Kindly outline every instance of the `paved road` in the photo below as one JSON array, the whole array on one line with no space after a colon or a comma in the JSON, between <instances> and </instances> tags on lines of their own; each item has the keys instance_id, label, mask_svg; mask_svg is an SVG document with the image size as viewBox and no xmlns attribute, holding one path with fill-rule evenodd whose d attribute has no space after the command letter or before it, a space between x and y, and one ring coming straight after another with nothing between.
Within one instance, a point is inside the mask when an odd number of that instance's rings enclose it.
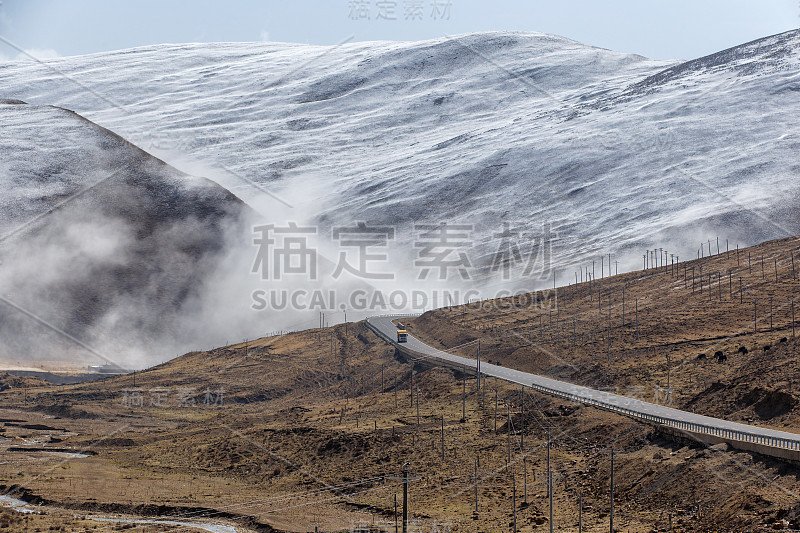
<instances>
[{"instance_id":1,"label":"paved road","mask_svg":"<svg viewBox=\"0 0 800 533\"><path fill-rule=\"evenodd\" d=\"M800 451L800 434L767 429L696 414L611 393L605 392L496 365L481 362L479 370L482 374L525 386L544 393L623 414L640 420L673 428L696 436L706 441L726 441L737 447L792 459L800 458L800 454L771 454L768 449ZM430 347L409 334L407 343L397 344L396 339L396 327L393 322L399 316L379 316L366 319L368 326L407 355L447 366L454 366L474 372L478 370L476 360L458 356ZM712 439L703 439L704 435ZM749 447L740 444L749 443Z\"/></svg>"}]
</instances>

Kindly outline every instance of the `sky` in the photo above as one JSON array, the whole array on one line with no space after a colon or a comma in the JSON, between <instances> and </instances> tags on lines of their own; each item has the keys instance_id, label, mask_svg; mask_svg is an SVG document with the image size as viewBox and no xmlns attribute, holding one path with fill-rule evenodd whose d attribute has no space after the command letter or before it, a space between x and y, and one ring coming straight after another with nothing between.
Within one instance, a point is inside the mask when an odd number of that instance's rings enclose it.
<instances>
[{"instance_id":1,"label":"sky","mask_svg":"<svg viewBox=\"0 0 800 533\"><path fill-rule=\"evenodd\" d=\"M672 0L665 2L634 0L235 0L218 1L122 0L0 0L0 60L18 58L20 48L40 58L86 54L153 44L185 42L242 42L266 40L318 44L336 44L344 41L401 40L421 40L472 32L503 30L546 32L561 35L587 44L657 59L692 59L765 36L800 27L800 0Z\"/></svg>"}]
</instances>

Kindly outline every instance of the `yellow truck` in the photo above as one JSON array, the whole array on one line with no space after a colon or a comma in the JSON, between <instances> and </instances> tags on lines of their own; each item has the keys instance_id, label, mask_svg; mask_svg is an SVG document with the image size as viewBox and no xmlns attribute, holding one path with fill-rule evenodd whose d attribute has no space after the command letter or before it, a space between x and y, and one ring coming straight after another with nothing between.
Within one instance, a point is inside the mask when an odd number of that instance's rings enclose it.
<instances>
[{"instance_id":1,"label":"yellow truck","mask_svg":"<svg viewBox=\"0 0 800 533\"><path fill-rule=\"evenodd\" d=\"M397 342L400 343L406 343L408 338L408 334L406 330L404 329L398 329L397 332Z\"/></svg>"}]
</instances>

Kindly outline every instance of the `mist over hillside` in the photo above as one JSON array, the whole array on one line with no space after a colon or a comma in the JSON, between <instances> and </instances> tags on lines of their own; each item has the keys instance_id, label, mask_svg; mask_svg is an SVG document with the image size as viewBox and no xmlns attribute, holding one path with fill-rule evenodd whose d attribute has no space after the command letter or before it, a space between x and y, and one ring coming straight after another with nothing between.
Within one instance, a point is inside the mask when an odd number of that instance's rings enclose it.
<instances>
[{"instance_id":1,"label":"mist over hillside","mask_svg":"<svg viewBox=\"0 0 800 533\"><path fill-rule=\"evenodd\" d=\"M396 228L389 252L397 288L423 286L414 265L420 233L415 224L460 224L470 226L471 280L456 276L439 285L526 288L552 285L552 266L559 266L563 284L602 253L612 253L622 269L641 266L643 248L663 247L685 259L695 256L699 243L715 237L745 245L800 232L797 212L800 135L800 31L791 31L694 60L663 62L593 47L552 35L510 32L479 33L421 42L370 42L328 47L281 43L187 44L154 46L38 62L22 61L0 64L0 97L70 108L187 174L161 167L127 193L125 180L99 207L133 196L137 210L151 210L169 194L181 199L181 219L152 213L167 229L192 217L214 228L189 249L211 254L225 246L224 224L237 202L227 193L202 181L191 194L179 193L191 175L206 176L234 193L270 223L312 225L329 260L336 261L337 245L330 242L333 228L364 223ZM91 183L87 175L146 155L107 132L87 138L64 133L64 110L3 105L1 169L5 227L40 211L66 191ZM500 280L496 254L504 227L513 230L522 257L546 235L554 244L532 273L524 260L504 259L512 274ZM177 283L166 277L158 299L180 307L195 285L193 275ZM136 277L164 259L152 251L118 267ZM66 325L96 323L97 306L83 304L71 309ZM108 243L97 259L107 265L126 240L102 234L91 241ZM135 325L134 331L165 328L157 313ZM189 253L172 266L206 272ZM250 265L241 266L228 281L246 279ZM165 185L161 177L181 175L181 186ZM260 316L262 331L281 321ZM249 291L243 288L239 306L250 307ZM37 291L20 290L15 297L36 299ZM304 312L293 321L313 319L314 313ZM62 228L80 227L81 217ZM115 225L90 225L110 232Z\"/></svg>"},{"instance_id":2,"label":"mist over hillside","mask_svg":"<svg viewBox=\"0 0 800 533\"><path fill-rule=\"evenodd\" d=\"M0 297L0 360L70 360L125 365L133 368L172 356L187 348L242 331L228 318L236 315L235 300L246 301L246 292L235 298L236 289L224 273L236 259L235 251L244 241L244 227L253 214L238 198L209 180L185 175L106 130L63 108L0 102L0 122L2 210L0 217Z\"/></svg>"}]
</instances>

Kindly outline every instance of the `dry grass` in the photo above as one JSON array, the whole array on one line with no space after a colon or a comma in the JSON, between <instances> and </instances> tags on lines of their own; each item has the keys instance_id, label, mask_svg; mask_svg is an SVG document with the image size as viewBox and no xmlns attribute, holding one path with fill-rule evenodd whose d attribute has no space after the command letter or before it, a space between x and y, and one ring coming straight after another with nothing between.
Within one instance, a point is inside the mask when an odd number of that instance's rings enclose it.
<instances>
[{"instance_id":1,"label":"dry grass","mask_svg":"<svg viewBox=\"0 0 800 533\"><path fill-rule=\"evenodd\" d=\"M404 463L411 464L411 513L425 531L511 531L512 479L516 481L519 531L545 530L548 512L545 483L547 427L551 427L555 530L576 531L578 492L584 497L584 531L608 531L610 447L616 448L616 524L624 531L666 531L671 514L675 531L769 531L778 519L798 520L796 468L746 453L710 449L669 441L648 427L614 415L530 393L526 395L523 450L520 434L523 422L519 390L491 379L477 392L474 379L467 382L466 417L462 422L462 377L447 370L417 368L419 415L410 397L411 367L360 323L274 337L187 355L136 375L95 383L26 390L10 389L0 395L5 441L2 447L44 446L96 451L97 455L78 459L39 452L5 452L0 465L0 485L24 487L26 497L44 497L49 513L81 513L205 517L207 521L236 524L241 530L347 531L355 524L383 524L393 532L394 496L402 493L398 476ZM560 319L577 321L576 338L538 324L550 312L540 306L507 310L454 308L426 314L411 325L413 332L445 347L480 338L485 359L596 386L652 397L656 386L666 385L666 353L670 353L673 402L698 411L790 429L797 423L792 388L797 378L795 342L778 343L787 333L785 315L772 316L782 330L746 332L752 308L724 297L713 305L687 288L669 273L639 272L600 281L602 315L586 285L558 291ZM798 281L785 279L786 261L779 262L780 284L747 277L749 296L787 298L797 294ZM639 340L631 323L621 325L621 287L631 300L639 298ZM799 243L795 239L763 244L750 253L783 257ZM611 360L599 353L608 332L606 289L612 291ZM704 271L735 266L735 258L714 257L703 262ZM712 354L718 349L729 355L726 363L695 359L698 353ZM479 463L479 512L473 515L475 458ZM736 347L775 346L738 356ZM442 416L445 421L445 459L441 459ZM498 424L495 432L495 390L498 398ZM765 407L780 403L779 415Z\"/></svg>"},{"instance_id":2,"label":"dry grass","mask_svg":"<svg viewBox=\"0 0 800 533\"><path fill-rule=\"evenodd\" d=\"M686 263L676 268L624 274L576 286L532 294L532 298L501 300L429 312L409 325L415 334L443 348L457 347L467 340L479 339L486 358L517 368L627 395L665 402L668 371L673 405L717 416L787 429L800 428L800 422L788 396L784 408L759 414L753 407L763 395L757 393L745 398L755 387L792 394L800 380L797 344L793 342L792 307L800 324L800 240L793 238L770 242L739 252L739 262L736 251ZM474 359L476 344L453 351ZM721 351L728 360L718 364L713 354ZM709 293L707 274L712 271L715 277ZM737 389L730 403L721 397ZM697 278L702 270L704 278L702 292ZM696 272L694 291L691 282L691 268ZM716 273L722 273L722 285L716 282ZM742 346L748 350L747 355L737 352ZM623 322L623 288L625 296L625 314ZM761 269L761 257L766 267L763 276ZM748 265L748 255L752 256L752 270ZM796 262L793 278L792 253ZM777 260L778 282L774 279ZM744 294L739 294L739 277ZM754 315L758 323L755 333Z\"/></svg>"}]
</instances>

